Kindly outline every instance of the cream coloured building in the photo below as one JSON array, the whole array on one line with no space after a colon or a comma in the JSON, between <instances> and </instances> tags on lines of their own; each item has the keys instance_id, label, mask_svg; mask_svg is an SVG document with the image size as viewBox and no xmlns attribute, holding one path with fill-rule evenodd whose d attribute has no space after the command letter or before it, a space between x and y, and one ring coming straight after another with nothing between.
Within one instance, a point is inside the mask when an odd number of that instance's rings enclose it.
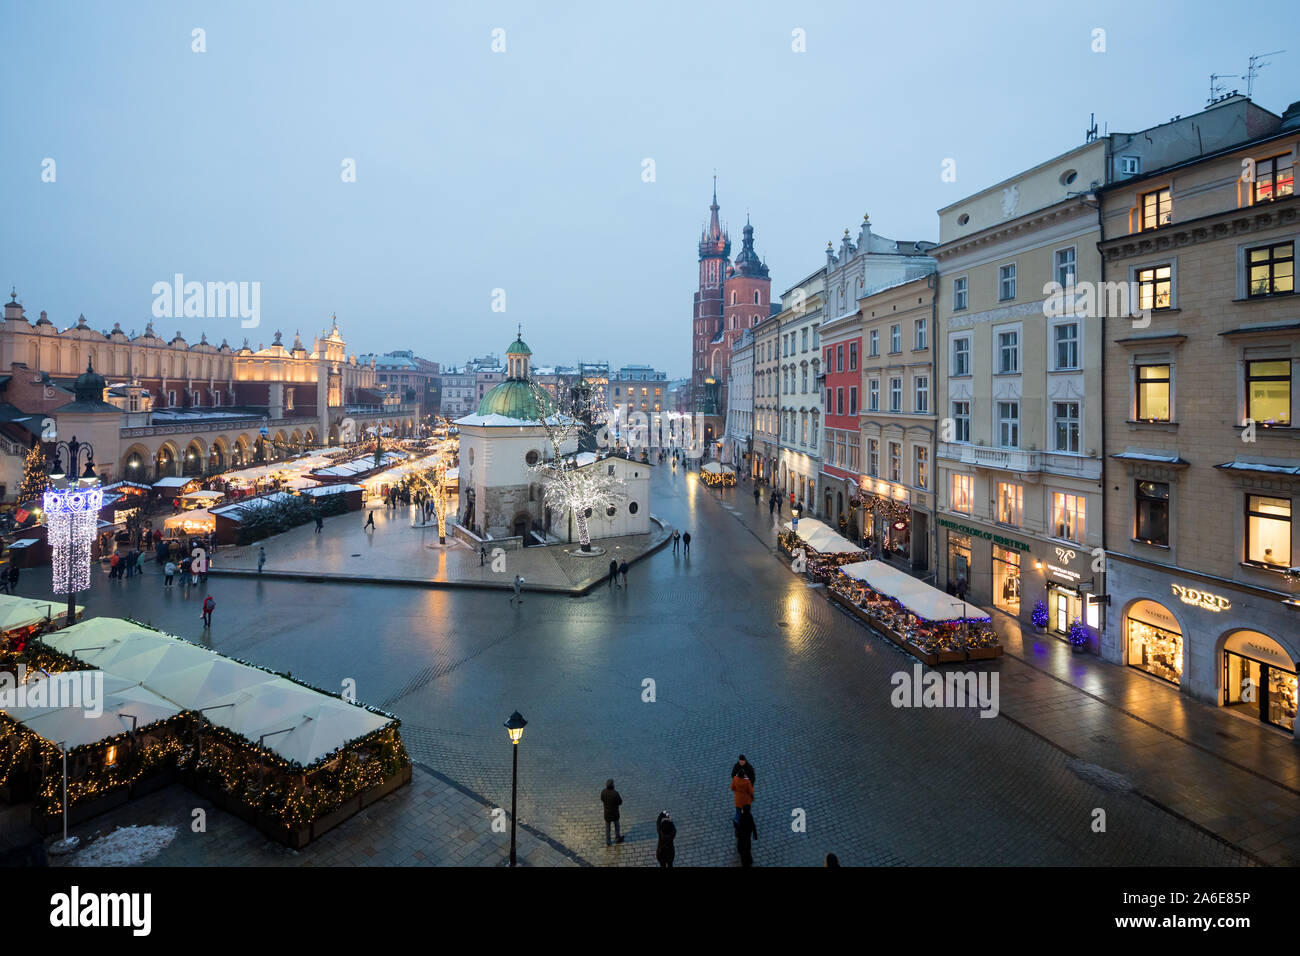
<instances>
[{"instance_id":1,"label":"cream coloured building","mask_svg":"<svg viewBox=\"0 0 1300 956\"><path fill-rule=\"evenodd\" d=\"M815 513L820 462L821 408L819 378L821 371L819 328L824 316L825 269L820 269L784 293L782 297L783 310L775 316L777 332L776 347L778 359L775 378L777 423L780 447L775 484L790 505L790 497L808 513Z\"/></svg>"}]
</instances>

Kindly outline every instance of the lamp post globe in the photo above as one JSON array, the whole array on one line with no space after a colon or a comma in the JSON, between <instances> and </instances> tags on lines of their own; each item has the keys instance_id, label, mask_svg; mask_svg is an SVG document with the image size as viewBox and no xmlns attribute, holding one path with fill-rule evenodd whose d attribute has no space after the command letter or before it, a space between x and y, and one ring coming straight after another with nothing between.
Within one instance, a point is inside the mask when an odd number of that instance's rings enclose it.
<instances>
[{"instance_id":1,"label":"lamp post globe","mask_svg":"<svg viewBox=\"0 0 1300 956\"><path fill-rule=\"evenodd\" d=\"M511 837L509 863L510 867L517 866L516 849L516 819L518 764L518 745L523 736L523 732L527 722L517 710L510 715L505 724L512 747L513 762L512 779L511 825Z\"/></svg>"}]
</instances>

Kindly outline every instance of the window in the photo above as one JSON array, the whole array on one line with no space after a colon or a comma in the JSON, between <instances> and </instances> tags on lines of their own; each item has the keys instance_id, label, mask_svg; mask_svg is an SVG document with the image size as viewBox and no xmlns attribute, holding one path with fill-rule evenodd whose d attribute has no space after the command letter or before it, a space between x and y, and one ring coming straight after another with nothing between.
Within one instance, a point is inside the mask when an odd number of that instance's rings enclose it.
<instances>
[{"instance_id":1,"label":"window","mask_svg":"<svg viewBox=\"0 0 1300 956\"><path fill-rule=\"evenodd\" d=\"M856 342L849 343L849 371L856 371L858 367L858 347Z\"/></svg>"},{"instance_id":2,"label":"window","mask_svg":"<svg viewBox=\"0 0 1300 956\"><path fill-rule=\"evenodd\" d=\"M868 386L868 409L871 411L879 411L880 384L879 381L874 379L869 381Z\"/></svg>"},{"instance_id":3,"label":"window","mask_svg":"<svg viewBox=\"0 0 1300 956\"><path fill-rule=\"evenodd\" d=\"M1172 266L1168 264L1139 269L1136 274L1138 285L1139 310L1152 310L1167 309L1171 307L1172 278Z\"/></svg>"},{"instance_id":4,"label":"window","mask_svg":"<svg viewBox=\"0 0 1300 956\"><path fill-rule=\"evenodd\" d=\"M757 290L754 291L753 300L754 304L760 304L760 292Z\"/></svg>"},{"instance_id":5,"label":"window","mask_svg":"<svg viewBox=\"0 0 1300 956\"><path fill-rule=\"evenodd\" d=\"M971 341L969 337L953 338L952 347L952 361L951 376L965 376L970 374L971 370L970 354L971 350Z\"/></svg>"},{"instance_id":6,"label":"window","mask_svg":"<svg viewBox=\"0 0 1300 956\"><path fill-rule=\"evenodd\" d=\"M914 381L914 408L917 413L929 413L928 398L928 376L917 376Z\"/></svg>"},{"instance_id":7,"label":"window","mask_svg":"<svg viewBox=\"0 0 1300 956\"><path fill-rule=\"evenodd\" d=\"M1053 533L1055 537L1081 543L1084 539L1086 502L1085 496L1063 493L1052 493L1052 519Z\"/></svg>"},{"instance_id":8,"label":"window","mask_svg":"<svg viewBox=\"0 0 1300 956\"><path fill-rule=\"evenodd\" d=\"M998 373L1003 374L1015 374L1019 372L1019 334L1017 330L998 332Z\"/></svg>"},{"instance_id":9,"label":"window","mask_svg":"<svg viewBox=\"0 0 1300 956\"><path fill-rule=\"evenodd\" d=\"M1136 520L1135 537L1142 542L1168 547L1169 487L1168 483L1163 483L1138 480L1136 484Z\"/></svg>"},{"instance_id":10,"label":"window","mask_svg":"<svg viewBox=\"0 0 1300 956\"><path fill-rule=\"evenodd\" d=\"M999 267L999 301L1013 300L1016 296L1016 264L1013 263Z\"/></svg>"},{"instance_id":11,"label":"window","mask_svg":"<svg viewBox=\"0 0 1300 956\"><path fill-rule=\"evenodd\" d=\"M997 402L999 446L1006 448L1017 448L1019 444L1019 402Z\"/></svg>"},{"instance_id":12,"label":"window","mask_svg":"<svg viewBox=\"0 0 1300 956\"><path fill-rule=\"evenodd\" d=\"M927 349L927 321L923 317L915 321L914 332L914 349L919 350Z\"/></svg>"},{"instance_id":13,"label":"window","mask_svg":"<svg viewBox=\"0 0 1300 956\"><path fill-rule=\"evenodd\" d=\"M1079 330L1078 323L1071 322L1057 325L1053 327L1054 347L1054 369L1059 370L1069 370L1079 368Z\"/></svg>"},{"instance_id":14,"label":"window","mask_svg":"<svg viewBox=\"0 0 1300 956\"><path fill-rule=\"evenodd\" d=\"M897 442L889 442L889 480L893 482L901 482L901 444Z\"/></svg>"},{"instance_id":15,"label":"window","mask_svg":"<svg viewBox=\"0 0 1300 956\"><path fill-rule=\"evenodd\" d=\"M1136 378L1136 419L1140 421L1159 422L1169 422L1171 407L1171 365L1138 365L1135 372Z\"/></svg>"},{"instance_id":16,"label":"window","mask_svg":"<svg viewBox=\"0 0 1300 956\"><path fill-rule=\"evenodd\" d=\"M1255 162L1254 202L1259 203L1292 195L1294 188L1294 176L1292 156L1288 153Z\"/></svg>"},{"instance_id":17,"label":"window","mask_svg":"<svg viewBox=\"0 0 1300 956\"><path fill-rule=\"evenodd\" d=\"M847 467L852 471L857 472L859 465L859 457L860 453L859 442L859 434L856 432L850 432L848 436L848 448Z\"/></svg>"},{"instance_id":18,"label":"window","mask_svg":"<svg viewBox=\"0 0 1300 956\"><path fill-rule=\"evenodd\" d=\"M970 443L970 401L955 401L951 403L953 426L952 441L960 443Z\"/></svg>"},{"instance_id":19,"label":"window","mask_svg":"<svg viewBox=\"0 0 1300 956\"><path fill-rule=\"evenodd\" d=\"M924 446L914 446L914 483L917 488L925 490L928 486L928 449Z\"/></svg>"},{"instance_id":20,"label":"window","mask_svg":"<svg viewBox=\"0 0 1300 956\"><path fill-rule=\"evenodd\" d=\"M840 372L844 371L844 352L843 345L836 346L836 371Z\"/></svg>"},{"instance_id":21,"label":"window","mask_svg":"<svg viewBox=\"0 0 1300 956\"><path fill-rule=\"evenodd\" d=\"M854 386L849 388L849 416L855 416L858 414L858 388Z\"/></svg>"},{"instance_id":22,"label":"window","mask_svg":"<svg viewBox=\"0 0 1300 956\"><path fill-rule=\"evenodd\" d=\"M1288 568L1291 564L1291 500L1287 498L1277 498L1253 495L1248 495L1246 499L1246 561L1278 568Z\"/></svg>"},{"instance_id":23,"label":"window","mask_svg":"<svg viewBox=\"0 0 1300 956\"><path fill-rule=\"evenodd\" d=\"M879 440L875 439L868 439L868 474L872 476L878 476L879 472Z\"/></svg>"},{"instance_id":24,"label":"window","mask_svg":"<svg viewBox=\"0 0 1300 956\"><path fill-rule=\"evenodd\" d=\"M901 353L901 325L897 325L890 326L890 353Z\"/></svg>"},{"instance_id":25,"label":"window","mask_svg":"<svg viewBox=\"0 0 1300 956\"><path fill-rule=\"evenodd\" d=\"M844 389L841 387L836 389L836 403L835 407L837 415L844 415Z\"/></svg>"},{"instance_id":26,"label":"window","mask_svg":"<svg viewBox=\"0 0 1300 956\"><path fill-rule=\"evenodd\" d=\"M1246 368L1247 417L1256 422L1271 425L1291 425L1290 407L1291 403L1291 363L1289 359L1263 361L1247 361Z\"/></svg>"},{"instance_id":27,"label":"window","mask_svg":"<svg viewBox=\"0 0 1300 956\"><path fill-rule=\"evenodd\" d=\"M1053 402L1054 437L1054 451L1062 453L1078 454L1080 450L1080 402Z\"/></svg>"},{"instance_id":28,"label":"window","mask_svg":"<svg viewBox=\"0 0 1300 956\"><path fill-rule=\"evenodd\" d=\"M808 329L801 329L801 334L800 338L801 344L801 351L806 352L808 349Z\"/></svg>"},{"instance_id":29,"label":"window","mask_svg":"<svg viewBox=\"0 0 1300 956\"><path fill-rule=\"evenodd\" d=\"M1121 174L1126 175L1136 175L1140 170L1140 159L1136 156L1120 156L1120 166Z\"/></svg>"},{"instance_id":30,"label":"window","mask_svg":"<svg viewBox=\"0 0 1300 956\"><path fill-rule=\"evenodd\" d=\"M1069 287L1075 285L1076 277L1076 251L1074 247L1055 250L1054 261L1056 281L1063 287Z\"/></svg>"},{"instance_id":31,"label":"window","mask_svg":"<svg viewBox=\"0 0 1300 956\"><path fill-rule=\"evenodd\" d=\"M890 378L890 411L895 412L901 411L901 403L902 381L900 378Z\"/></svg>"},{"instance_id":32,"label":"window","mask_svg":"<svg viewBox=\"0 0 1300 956\"><path fill-rule=\"evenodd\" d=\"M879 355L878 348L878 330L872 329L869 333L869 356L875 357Z\"/></svg>"},{"instance_id":33,"label":"window","mask_svg":"<svg viewBox=\"0 0 1300 956\"><path fill-rule=\"evenodd\" d=\"M815 409L810 412L811 422L811 438L809 444L816 447L819 440L819 418L818 411Z\"/></svg>"},{"instance_id":34,"label":"window","mask_svg":"<svg viewBox=\"0 0 1300 956\"><path fill-rule=\"evenodd\" d=\"M1247 296L1252 297L1292 293L1294 289L1294 243L1287 242L1247 250L1248 281Z\"/></svg>"},{"instance_id":35,"label":"window","mask_svg":"<svg viewBox=\"0 0 1300 956\"><path fill-rule=\"evenodd\" d=\"M999 523L1019 527L1023 518L1023 486L1016 484L999 482L997 486L997 510L996 519Z\"/></svg>"},{"instance_id":36,"label":"window","mask_svg":"<svg viewBox=\"0 0 1300 956\"><path fill-rule=\"evenodd\" d=\"M963 276L954 279L952 284L953 302L953 311L965 310L968 306L967 293L967 278Z\"/></svg>"},{"instance_id":37,"label":"window","mask_svg":"<svg viewBox=\"0 0 1300 956\"><path fill-rule=\"evenodd\" d=\"M1171 193L1168 187L1143 194L1141 198L1141 229L1145 230L1157 228L1172 223L1172 212Z\"/></svg>"},{"instance_id":38,"label":"window","mask_svg":"<svg viewBox=\"0 0 1300 956\"><path fill-rule=\"evenodd\" d=\"M970 515L972 511L973 489L973 475L953 474L952 479L950 506L953 511Z\"/></svg>"}]
</instances>

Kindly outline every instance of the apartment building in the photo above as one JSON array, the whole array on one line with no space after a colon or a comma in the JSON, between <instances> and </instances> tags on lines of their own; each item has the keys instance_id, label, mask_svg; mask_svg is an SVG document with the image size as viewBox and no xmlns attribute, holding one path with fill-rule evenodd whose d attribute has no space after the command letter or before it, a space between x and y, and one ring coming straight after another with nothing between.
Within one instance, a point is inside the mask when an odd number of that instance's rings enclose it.
<instances>
[{"instance_id":1,"label":"apartment building","mask_svg":"<svg viewBox=\"0 0 1300 956\"><path fill-rule=\"evenodd\" d=\"M754 387L754 328L744 330L731 353L727 393L728 401L722 460L731 463L737 470L737 474L749 474L753 450Z\"/></svg>"},{"instance_id":2,"label":"apartment building","mask_svg":"<svg viewBox=\"0 0 1300 956\"><path fill-rule=\"evenodd\" d=\"M815 512L820 460L821 401L817 380L821 373L821 354L819 342L819 328L824 316L825 269L820 269L782 295L783 310L775 316L778 332L776 345L778 359L775 379L777 422L780 444L775 483L789 503L799 504L808 513Z\"/></svg>"}]
</instances>

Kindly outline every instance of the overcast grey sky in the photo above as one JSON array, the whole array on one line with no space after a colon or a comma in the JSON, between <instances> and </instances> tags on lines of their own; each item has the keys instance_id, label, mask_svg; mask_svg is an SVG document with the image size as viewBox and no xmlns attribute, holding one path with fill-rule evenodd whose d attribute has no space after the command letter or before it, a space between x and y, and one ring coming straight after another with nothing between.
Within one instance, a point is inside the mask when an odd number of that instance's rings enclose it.
<instances>
[{"instance_id":1,"label":"overcast grey sky","mask_svg":"<svg viewBox=\"0 0 1300 956\"><path fill-rule=\"evenodd\" d=\"M825 245L870 212L875 230L892 238L937 239L936 209L1082 142L1090 111L1112 131L1142 128L1203 107L1210 73L1244 73L1249 55L1294 45L1259 74L1254 100L1277 113L1300 96L1300 17L1292 3L1243 8L1211 2L988 3L289 3L24 3L2 0L0 77L5 143L0 158L6 224L0 244L0 283L15 285L32 319L42 308L62 327L84 312L93 327L142 330L151 317L154 283L173 279L261 282L261 327L245 331L237 319L163 318L158 333L269 343L276 329L311 337L336 313L351 350L411 349L443 363L505 348L519 322L538 362L648 362L676 376L687 374L698 235L717 168L719 200L737 250L747 209L777 294L821 265ZM957 183L941 182L941 162L956 159ZM1093 29L1106 30L1106 53L1092 53ZM356 182L342 182L343 160L356 160ZM494 28L505 29L505 53L491 51ZM491 311L495 288L506 290L506 312ZM192 52L194 28L205 30L206 53ZM795 29L806 31L806 53L791 50ZM55 160L55 182L41 181L46 158ZM655 162L655 182L642 182L645 158Z\"/></svg>"}]
</instances>

